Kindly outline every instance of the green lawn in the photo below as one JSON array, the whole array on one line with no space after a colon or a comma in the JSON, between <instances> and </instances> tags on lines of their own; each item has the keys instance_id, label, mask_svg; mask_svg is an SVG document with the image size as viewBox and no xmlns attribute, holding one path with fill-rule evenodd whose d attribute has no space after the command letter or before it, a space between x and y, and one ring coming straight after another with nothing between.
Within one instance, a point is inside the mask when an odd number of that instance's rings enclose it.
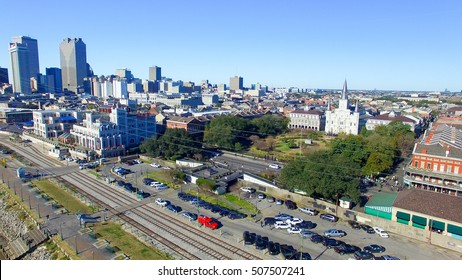
<instances>
[{"instance_id":1,"label":"green lawn","mask_svg":"<svg viewBox=\"0 0 462 280\"><path fill-rule=\"evenodd\" d=\"M221 196L226 199L226 200L243 209L252 213L257 213L257 210L254 205L249 202L248 201L237 196L231 193L227 193Z\"/></svg>"},{"instance_id":2,"label":"green lawn","mask_svg":"<svg viewBox=\"0 0 462 280\"><path fill-rule=\"evenodd\" d=\"M110 242L110 246L119 248L121 251L130 256L130 259L135 260L168 260L173 259L166 254L152 247L146 245L141 242L133 235L128 233L122 229L120 225L114 223L108 222L110 223L95 224L93 230L94 234L99 234L105 239Z\"/></svg>"},{"instance_id":3,"label":"green lawn","mask_svg":"<svg viewBox=\"0 0 462 280\"><path fill-rule=\"evenodd\" d=\"M161 170L163 171L147 171L146 174L147 176L142 177L145 178L147 177L158 181L171 187L175 188L177 186L174 186L173 181L173 180L169 174L169 172L167 171Z\"/></svg>"},{"instance_id":4,"label":"green lawn","mask_svg":"<svg viewBox=\"0 0 462 280\"><path fill-rule=\"evenodd\" d=\"M66 191L58 186L47 180L34 181L34 185L38 187L40 191L48 195L60 204L65 208L71 213L82 213L80 212L89 213L93 213L94 209L81 202L78 198L75 197L70 193Z\"/></svg>"}]
</instances>

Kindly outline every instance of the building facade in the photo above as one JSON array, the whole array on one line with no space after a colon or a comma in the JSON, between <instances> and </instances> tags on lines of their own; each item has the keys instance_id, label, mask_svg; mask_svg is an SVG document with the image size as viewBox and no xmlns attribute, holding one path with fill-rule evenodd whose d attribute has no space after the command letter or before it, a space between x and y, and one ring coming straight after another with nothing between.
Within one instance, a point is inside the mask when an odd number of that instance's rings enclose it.
<instances>
[{"instance_id":1,"label":"building facade","mask_svg":"<svg viewBox=\"0 0 462 280\"><path fill-rule=\"evenodd\" d=\"M63 88L77 93L79 87L83 86L84 79L87 75L86 45L81 38L66 38L61 42L60 47L60 59L62 75L62 84Z\"/></svg>"},{"instance_id":2,"label":"building facade","mask_svg":"<svg viewBox=\"0 0 462 280\"><path fill-rule=\"evenodd\" d=\"M289 126L290 129L307 129L319 131L324 131L326 122L324 113L318 110L296 110L288 114L290 119Z\"/></svg>"},{"instance_id":3,"label":"building facade","mask_svg":"<svg viewBox=\"0 0 462 280\"><path fill-rule=\"evenodd\" d=\"M30 77L35 77L40 73L39 60L38 44L37 40L27 36L20 36L16 37L13 37L12 40L13 43L18 43L24 45L28 50L29 64L28 68L29 68L30 79Z\"/></svg>"},{"instance_id":4,"label":"building facade","mask_svg":"<svg viewBox=\"0 0 462 280\"><path fill-rule=\"evenodd\" d=\"M405 168L404 185L408 187L421 189L439 193L457 196L462 196L462 130L453 126L446 124L440 124L436 123L430 131L426 131L421 142L415 144L411 160Z\"/></svg>"},{"instance_id":5,"label":"building facade","mask_svg":"<svg viewBox=\"0 0 462 280\"><path fill-rule=\"evenodd\" d=\"M62 76L61 69L59 68L46 68L46 86L47 92L54 93L60 93L62 90Z\"/></svg>"},{"instance_id":6,"label":"building facade","mask_svg":"<svg viewBox=\"0 0 462 280\"><path fill-rule=\"evenodd\" d=\"M373 130L378 126L383 125L387 125L394 121L397 121L405 125L409 125L412 132L415 132L417 126L416 122L412 119L405 116L402 116L399 112L395 112L391 112L386 114L384 114L369 118L366 123L366 129L369 130Z\"/></svg>"},{"instance_id":7,"label":"building facade","mask_svg":"<svg viewBox=\"0 0 462 280\"><path fill-rule=\"evenodd\" d=\"M29 51L26 45L19 43L9 43L9 50L11 65L11 70L13 82L13 91L24 94L32 94L31 83L30 79L31 77L30 70L29 55Z\"/></svg>"},{"instance_id":8,"label":"building facade","mask_svg":"<svg viewBox=\"0 0 462 280\"><path fill-rule=\"evenodd\" d=\"M337 135L341 133L357 135L359 134L361 128L360 125L360 115L358 105L358 103L356 107L354 112L350 110L349 102L347 94L347 83L345 79L341 98L339 100L339 104L338 108L334 111L330 109L330 104L328 105L328 109L326 112L326 123L325 128L326 134L333 135Z\"/></svg>"},{"instance_id":9,"label":"building facade","mask_svg":"<svg viewBox=\"0 0 462 280\"><path fill-rule=\"evenodd\" d=\"M234 76L230 78L230 90L242 90L243 88L243 78L239 76Z\"/></svg>"},{"instance_id":10,"label":"building facade","mask_svg":"<svg viewBox=\"0 0 462 280\"><path fill-rule=\"evenodd\" d=\"M0 67L0 84L9 84L9 81L8 70L9 69L5 68Z\"/></svg>"},{"instance_id":11,"label":"building facade","mask_svg":"<svg viewBox=\"0 0 462 280\"><path fill-rule=\"evenodd\" d=\"M78 119L77 117L78 113L73 111L67 110L37 110L33 112L34 131L34 135L35 134L44 138L58 138L61 134L65 133L69 133L71 128L73 124L77 123Z\"/></svg>"},{"instance_id":12,"label":"building facade","mask_svg":"<svg viewBox=\"0 0 462 280\"><path fill-rule=\"evenodd\" d=\"M161 69L161 67L155 66L151 67L149 67L149 80L152 81L158 81L162 80Z\"/></svg>"}]
</instances>

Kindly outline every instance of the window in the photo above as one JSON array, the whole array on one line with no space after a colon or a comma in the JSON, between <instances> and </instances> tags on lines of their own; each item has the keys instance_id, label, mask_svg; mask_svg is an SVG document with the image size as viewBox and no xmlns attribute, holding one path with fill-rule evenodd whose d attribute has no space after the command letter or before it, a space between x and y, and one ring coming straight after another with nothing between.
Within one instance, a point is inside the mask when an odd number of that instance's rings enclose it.
<instances>
[{"instance_id":1,"label":"window","mask_svg":"<svg viewBox=\"0 0 462 280\"><path fill-rule=\"evenodd\" d=\"M423 160L420 165L420 168L424 169L423 168L425 167L425 163Z\"/></svg>"},{"instance_id":2,"label":"window","mask_svg":"<svg viewBox=\"0 0 462 280\"><path fill-rule=\"evenodd\" d=\"M431 169L431 165L432 167L431 163L427 163L427 169Z\"/></svg>"},{"instance_id":3,"label":"window","mask_svg":"<svg viewBox=\"0 0 462 280\"><path fill-rule=\"evenodd\" d=\"M450 173L452 172L452 166L447 166L447 172Z\"/></svg>"},{"instance_id":4,"label":"window","mask_svg":"<svg viewBox=\"0 0 462 280\"><path fill-rule=\"evenodd\" d=\"M414 161L414 167L418 167L418 161Z\"/></svg>"},{"instance_id":5,"label":"window","mask_svg":"<svg viewBox=\"0 0 462 280\"><path fill-rule=\"evenodd\" d=\"M459 166L455 166L454 169L454 174L458 174L459 172Z\"/></svg>"}]
</instances>

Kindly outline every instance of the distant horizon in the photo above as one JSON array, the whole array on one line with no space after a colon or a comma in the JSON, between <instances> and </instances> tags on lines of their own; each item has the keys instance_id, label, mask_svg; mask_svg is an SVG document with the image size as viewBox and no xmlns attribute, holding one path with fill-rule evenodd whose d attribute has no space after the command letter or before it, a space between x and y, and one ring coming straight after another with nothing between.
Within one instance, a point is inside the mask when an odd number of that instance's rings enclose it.
<instances>
[{"instance_id":1,"label":"distant horizon","mask_svg":"<svg viewBox=\"0 0 462 280\"><path fill-rule=\"evenodd\" d=\"M229 84L229 78L236 75L243 77L245 87L257 83L273 88L294 87L309 89L340 89L346 77L350 89L368 90L425 92L440 91L460 92L462 88L462 69L460 65L462 38L457 34L458 18L462 9L462 3L457 1L438 1L422 0L417 3L392 0L384 2L357 1L353 3L337 0L323 2L295 0L288 3L270 0L221 2L204 0L199 3L181 0L173 0L168 2L139 0L131 1L129 7L84 0L77 3L49 0L40 2L24 0L20 6L12 1L3 4L5 10L12 11L3 15L4 22L11 22L0 38L0 66L9 69L9 78L12 79L8 45L14 36L28 36L37 40L38 44L41 73L45 73L45 68L60 67L59 45L64 38L82 38L87 47L87 60L97 76L114 74L116 69L129 68L135 77L147 80L149 67L156 65L162 67L162 75L177 80L199 82L206 79L213 84ZM70 19L69 10L74 15L82 15L81 20ZM37 19L37 15L50 20ZM22 20L17 20L18 10Z\"/></svg>"}]
</instances>

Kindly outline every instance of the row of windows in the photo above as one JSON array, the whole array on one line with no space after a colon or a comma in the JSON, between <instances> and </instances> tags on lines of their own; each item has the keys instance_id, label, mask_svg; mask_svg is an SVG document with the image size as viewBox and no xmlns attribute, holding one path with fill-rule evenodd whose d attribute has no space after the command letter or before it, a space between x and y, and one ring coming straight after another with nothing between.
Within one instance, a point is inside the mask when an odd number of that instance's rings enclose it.
<instances>
[{"instance_id":1,"label":"row of windows","mask_svg":"<svg viewBox=\"0 0 462 280\"><path fill-rule=\"evenodd\" d=\"M424 169L436 171L450 173L459 174L459 166L455 166L443 164L439 164L435 163L434 164L423 161L420 162L420 167L419 165L419 161L415 160L414 163L413 167Z\"/></svg>"}]
</instances>

